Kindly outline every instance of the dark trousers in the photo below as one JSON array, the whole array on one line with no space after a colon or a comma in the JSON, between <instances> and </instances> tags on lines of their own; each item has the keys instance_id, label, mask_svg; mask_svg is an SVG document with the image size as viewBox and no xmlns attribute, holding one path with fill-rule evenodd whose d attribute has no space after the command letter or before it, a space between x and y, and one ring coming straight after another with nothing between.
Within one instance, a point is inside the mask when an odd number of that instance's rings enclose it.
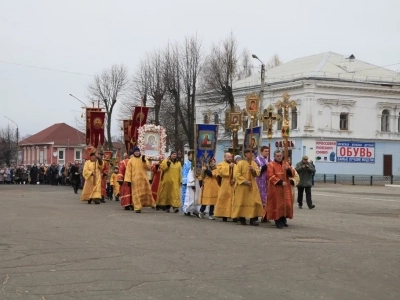
<instances>
[{"instance_id":1,"label":"dark trousers","mask_svg":"<svg viewBox=\"0 0 400 300\"><path fill-rule=\"evenodd\" d=\"M107 185L107 193L108 199L112 200L113 198L113 186L109 183L107 183L108 187Z\"/></svg>"},{"instance_id":2,"label":"dark trousers","mask_svg":"<svg viewBox=\"0 0 400 300\"><path fill-rule=\"evenodd\" d=\"M214 205L210 205L209 212L209 216L213 216L214 214ZM205 209L206 209L206 205L201 205L200 212L203 213L204 213Z\"/></svg>"},{"instance_id":3,"label":"dark trousers","mask_svg":"<svg viewBox=\"0 0 400 300\"><path fill-rule=\"evenodd\" d=\"M305 189L306 196L306 200L308 207L310 207L312 206L311 193L311 187L297 187L298 191L298 197L297 201L299 206L302 206L303 204L303 193Z\"/></svg>"},{"instance_id":4,"label":"dark trousers","mask_svg":"<svg viewBox=\"0 0 400 300\"><path fill-rule=\"evenodd\" d=\"M75 194L77 192L80 185L80 181L78 180L72 180L72 186L74 190Z\"/></svg>"}]
</instances>

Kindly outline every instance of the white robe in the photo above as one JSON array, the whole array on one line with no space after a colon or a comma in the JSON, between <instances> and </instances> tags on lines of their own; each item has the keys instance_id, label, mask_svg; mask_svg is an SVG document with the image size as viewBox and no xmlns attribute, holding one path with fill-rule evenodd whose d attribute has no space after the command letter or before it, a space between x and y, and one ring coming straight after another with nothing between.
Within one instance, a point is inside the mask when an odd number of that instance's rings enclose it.
<instances>
[{"instance_id":1,"label":"white robe","mask_svg":"<svg viewBox=\"0 0 400 300\"><path fill-rule=\"evenodd\" d=\"M200 188L198 182L195 177L195 173L194 170L190 169L188 174L187 177L187 188L185 197L183 207L182 209L184 213L195 212L199 212L200 205L199 204L199 196ZM193 187L195 187L195 190L193 190Z\"/></svg>"}]
</instances>

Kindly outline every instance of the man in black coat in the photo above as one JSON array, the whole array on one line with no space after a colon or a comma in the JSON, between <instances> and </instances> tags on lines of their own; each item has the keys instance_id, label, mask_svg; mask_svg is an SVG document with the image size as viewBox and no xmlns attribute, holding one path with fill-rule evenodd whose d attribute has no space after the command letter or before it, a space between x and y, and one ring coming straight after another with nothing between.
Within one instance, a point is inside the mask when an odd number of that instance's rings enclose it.
<instances>
[{"instance_id":1,"label":"man in black coat","mask_svg":"<svg viewBox=\"0 0 400 300\"><path fill-rule=\"evenodd\" d=\"M38 180L38 175L39 171L35 163L34 166L31 168L30 173L30 184L36 184Z\"/></svg>"},{"instance_id":2,"label":"man in black coat","mask_svg":"<svg viewBox=\"0 0 400 300\"><path fill-rule=\"evenodd\" d=\"M50 169L50 175L51 185L58 185L57 179L58 173L58 169L55 163L52 163L52 164L49 169Z\"/></svg>"},{"instance_id":3,"label":"man in black coat","mask_svg":"<svg viewBox=\"0 0 400 300\"><path fill-rule=\"evenodd\" d=\"M75 164L71 166L70 170L71 178L71 184L74 190L75 194L77 194L78 189L80 185L80 179L79 166L79 162L77 161L75 161Z\"/></svg>"}]
</instances>

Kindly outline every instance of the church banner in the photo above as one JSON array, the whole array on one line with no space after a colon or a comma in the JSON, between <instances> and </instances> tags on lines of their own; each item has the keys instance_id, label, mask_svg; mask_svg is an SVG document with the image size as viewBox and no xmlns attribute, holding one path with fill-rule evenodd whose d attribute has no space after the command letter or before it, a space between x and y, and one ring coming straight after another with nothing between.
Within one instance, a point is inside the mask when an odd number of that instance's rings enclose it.
<instances>
[{"instance_id":1,"label":"church banner","mask_svg":"<svg viewBox=\"0 0 400 300\"><path fill-rule=\"evenodd\" d=\"M91 126L90 128L91 142L90 140L92 146L93 145L96 149L99 145L103 146L104 144L105 139L104 132L104 128L105 112L93 112L93 110L90 114L90 122Z\"/></svg>"},{"instance_id":2,"label":"church banner","mask_svg":"<svg viewBox=\"0 0 400 300\"><path fill-rule=\"evenodd\" d=\"M260 139L261 137L262 129L260 125L259 127L249 128L246 129L245 134L243 145L243 150L248 149L253 149L253 152L256 158L257 155L258 157Z\"/></svg>"},{"instance_id":3,"label":"church banner","mask_svg":"<svg viewBox=\"0 0 400 300\"><path fill-rule=\"evenodd\" d=\"M144 126L142 125L146 124L149 107L140 106L136 106L134 112L133 111L133 116L131 128L131 139L134 145L138 144L137 143L138 131L139 127Z\"/></svg>"},{"instance_id":4,"label":"church banner","mask_svg":"<svg viewBox=\"0 0 400 300\"><path fill-rule=\"evenodd\" d=\"M91 108L87 107L86 110L86 145L90 145L91 139L90 131L91 127L91 122L90 120L91 112L100 112L101 110L101 108Z\"/></svg>"},{"instance_id":5,"label":"church banner","mask_svg":"<svg viewBox=\"0 0 400 300\"><path fill-rule=\"evenodd\" d=\"M128 152L128 155L130 151L133 147L131 140L131 134L132 120L123 120L123 121L124 141L127 154Z\"/></svg>"},{"instance_id":6,"label":"church banner","mask_svg":"<svg viewBox=\"0 0 400 300\"><path fill-rule=\"evenodd\" d=\"M196 124L195 156L196 162L195 161L196 171L196 176L200 176L202 167L209 164L210 160L215 157L216 153L217 140L218 134L218 125L206 124Z\"/></svg>"}]
</instances>

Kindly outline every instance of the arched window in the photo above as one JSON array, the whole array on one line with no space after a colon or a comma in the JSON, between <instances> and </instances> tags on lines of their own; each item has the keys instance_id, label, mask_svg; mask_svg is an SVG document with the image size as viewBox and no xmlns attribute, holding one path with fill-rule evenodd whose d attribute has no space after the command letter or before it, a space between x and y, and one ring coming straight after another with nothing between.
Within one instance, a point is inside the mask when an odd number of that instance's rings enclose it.
<instances>
[{"instance_id":1,"label":"arched window","mask_svg":"<svg viewBox=\"0 0 400 300\"><path fill-rule=\"evenodd\" d=\"M282 109L278 109L277 114L281 117L280 121L277 122L277 130L281 130L282 128L283 120L283 116Z\"/></svg>"},{"instance_id":2,"label":"arched window","mask_svg":"<svg viewBox=\"0 0 400 300\"><path fill-rule=\"evenodd\" d=\"M390 114L388 110L386 109L382 111L381 122L381 131L384 132L388 132L390 131L389 120Z\"/></svg>"},{"instance_id":3,"label":"arched window","mask_svg":"<svg viewBox=\"0 0 400 300\"><path fill-rule=\"evenodd\" d=\"M297 129L297 108L295 107L291 109L291 129Z\"/></svg>"},{"instance_id":4,"label":"arched window","mask_svg":"<svg viewBox=\"0 0 400 300\"><path fill-rule=\"evenodd\" d=\"M214 116L214 124L219 124L219 117L218 113L215 113Z\"/></svg>"},{"instance_id":5,"label":"arched window","mask_svg":"<svg viewBox=\"0 0 400 300\"><path fill-rule=\"evenodd\" d=\"M204 121L203 119L204 123L205 124L209 124L209 119L208 115L204 115Z\"/></svg>"}]
</instances>

